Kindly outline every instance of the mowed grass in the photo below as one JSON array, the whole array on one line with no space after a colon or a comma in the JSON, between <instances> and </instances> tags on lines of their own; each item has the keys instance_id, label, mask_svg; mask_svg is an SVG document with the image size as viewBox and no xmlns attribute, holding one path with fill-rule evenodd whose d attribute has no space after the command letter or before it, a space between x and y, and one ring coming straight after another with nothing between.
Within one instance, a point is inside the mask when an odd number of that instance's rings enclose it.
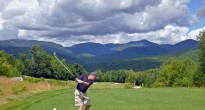
<instances>
[{"instance_id":1,"label":"mowed grass","mask_svg":"<svg viewBox=\"0 0 205 110\"><path fill-rule=\"evenodd\" d=\"M88 92L89 97L90 95L92 105L91 110L205 110L205 89L195 88L153 88L131 89L99 89L91 88ZM78 110L74 105L74 89L60 89L62 90L57 90L46 92L41 93L37 95L13 101L15 103L5 106L7 107L1 107L1 110L53 110L54 106L58 110Z\"/></svg>"}]
</instances>

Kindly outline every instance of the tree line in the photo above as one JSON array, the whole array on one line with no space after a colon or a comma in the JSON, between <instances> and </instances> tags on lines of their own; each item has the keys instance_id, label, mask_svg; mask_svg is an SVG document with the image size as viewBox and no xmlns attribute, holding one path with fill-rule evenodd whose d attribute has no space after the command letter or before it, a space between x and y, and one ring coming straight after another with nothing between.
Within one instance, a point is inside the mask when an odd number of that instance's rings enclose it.
<instances>
[{"instance_id":1,"label":"tree line","mask_svg":"<svg viewBox=\"0 0 205 110\"><path fill-rule=\"evenodd\" d=\"M54 56L50 54L45 51L39 46L33 46L30 52L31 56L31 58L30 58L25 54L21 54L19 58L17 59L16 59L10 54L6 54L5 52L1 51L0 52L0 75L4 75L10 77L24 75L36 77L40 78L40 77L53 79L62 80L67 80L74 79L68 71L56 60ZM60 61L62 61L64 65L66 65L75 76L78 76L87 72L82 66L82 65L76 63L67 65L65 59L64 59Z\"/></svg>"}]
</instances>

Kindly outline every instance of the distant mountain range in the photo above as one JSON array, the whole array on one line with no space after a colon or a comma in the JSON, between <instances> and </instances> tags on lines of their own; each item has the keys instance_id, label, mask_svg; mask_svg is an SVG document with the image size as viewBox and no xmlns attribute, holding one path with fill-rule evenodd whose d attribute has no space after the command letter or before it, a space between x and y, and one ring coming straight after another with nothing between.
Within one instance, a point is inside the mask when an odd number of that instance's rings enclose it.
<instances>
[{"instance_id":1,"label":"distant mountain range","mask_svg":"<svg viewBox=\"0 0 205 110\"><path fill-rule=\"evenodd\" d=\"M124 44L107 44L105 45L93 43L87 43L75 45L71 47L67 47L68 51L69 50L76 56L82 61L89 63L96 63L101 62L121 60L135 58L146 57L151 56L162 55L171 53L176 52L183 51L187 50L196 49L198 42L194 40L188 39L190 40L186 40L173 45L169 44L165 44L161 45L145 40L137 41Z\"/></svg>"},{"instance_id":2,"label":"distant mountain range","mask_svg":"<svg viewBox=\"0 0 205 110\"><path fill-rule=\"evenodd\" d=\"M140 40L142 41L131 42L124 44L104 44L106 45L95 43L88 43L78 44L71 47L67 47L71 52L72 50L72 53L77 55L86 54L84 53L90 54L94 56L99 56L109 54L116 52L121 51L128 48L135 47L149 47L159 45L154 43L153 43L146 40Z\"/></svg>"},{"instance_id":3,"label":"distant mountain range","mask_svg":"<svg viewBox=\"0 0 205 110\"><path fill-rule=\"evenodd\" d=\"M8 53L14 54L14 56L17 56L22 53L29 54L30 50L34 45L38 45L40 46L49 53L51 53L56 52L60 59L65 58L69 63L78 63L83 64L86 68L95 67L105 66L107 65L123 63L125 61L130 61L130 59L133 59L147 57L172 54L179 52L192 50L196 50L198 43L197 41L189 39L178 43L173 45L169 44L165 44L161 45L145 40L138 41L126 43L124 44L104 44L106 45L95 43L88 43L78 44L71 47L64 47L58 44L56 44L51 42L47 42L31 40L8 40L0 41L0 50L3 50ZM134 64L133 60L131 63ZM143 64L143 62L140 63ZM148 62L150 61L145 61ZM129 63L124 63L127 64ZM94 68L90 69L91 70Z\"/></svg>"}]
</instances>

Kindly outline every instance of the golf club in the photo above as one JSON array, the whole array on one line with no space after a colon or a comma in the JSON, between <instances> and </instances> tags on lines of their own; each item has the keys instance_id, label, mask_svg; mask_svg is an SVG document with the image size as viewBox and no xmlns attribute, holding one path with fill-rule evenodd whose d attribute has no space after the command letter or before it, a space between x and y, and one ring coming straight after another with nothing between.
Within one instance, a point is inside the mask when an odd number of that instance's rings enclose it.
<instances>
[{"instance_id":1,"label":"golf club","mask_svg":"<svg viewBox=\"0 0 205 110\"><path fill-rule=\"evenodd\" d=\"M65 69L74 77L76 76L64 65L56 55L56 52L53 53L54 56Z\"/></svg>"}]
</instances>

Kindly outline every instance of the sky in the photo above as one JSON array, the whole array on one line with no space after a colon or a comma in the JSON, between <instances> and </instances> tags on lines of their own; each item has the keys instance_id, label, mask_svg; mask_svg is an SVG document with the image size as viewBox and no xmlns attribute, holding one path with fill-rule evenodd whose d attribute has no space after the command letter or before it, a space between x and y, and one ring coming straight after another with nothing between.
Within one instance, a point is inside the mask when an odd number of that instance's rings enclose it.
<instances>
[{"instance_id":1,"label":"sky","mask_svg":"<svg viewBox=\"0 0 205 110\"><path fill-rule=\"evenodd\" d=\"M17 39L35 40L52 42L60 44L66 47L81 43L92 42L104 44L113 43L118 44L127 43L127 42L143 40L145 39L160 44L174 44L187 39L196 39L196 37L200 31L205 30L205 0L0 0L0 40Z\"/></svg>"}]
</instances>

